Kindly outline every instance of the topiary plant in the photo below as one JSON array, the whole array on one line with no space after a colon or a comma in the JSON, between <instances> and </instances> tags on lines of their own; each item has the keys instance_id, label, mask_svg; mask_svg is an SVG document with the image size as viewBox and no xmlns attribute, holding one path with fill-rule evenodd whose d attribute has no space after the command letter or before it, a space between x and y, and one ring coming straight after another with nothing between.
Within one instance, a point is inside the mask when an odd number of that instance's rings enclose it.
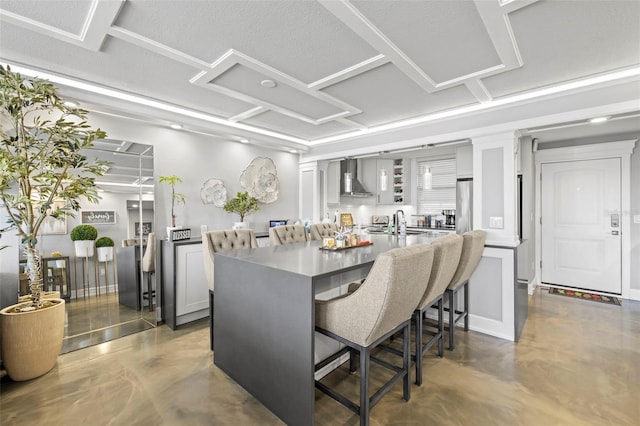
<instances>
[{"instance_id":1,"label":"topiary plant","mask_svg":"<svg viewBox=\"0 0 640 426\"><path fill-rule=\"evenodd\" d=\"M96 240L98 233L97 229L93 225L84 224L82 225L78 225L72 229L71 234L70 232L70 237L72 241L86 240Z\"/></svg>"},{"instance_id":2,"label":"topiary plant","mask_svg":"<svg viewBox=\"0 0 640 426\"><path fill-rule=\"evenodd\" d=\"M101 237L96 240L96 248L105 247L114 247L115 245L114 241L111 238L107 237Z\"/></svg>"},{"instance_id":3,"label":"topiary plant","mask_svg":"<svg viewBox=\"0 0 640 426\"><path fill-rule=\"evenodd\" d=\"M233 213L237 213L240 217L240 221L243 222L245 216L260 209L258 201L255 197L249 196L248 192L238 192L236 197L230 200L226 203L223 208L226 212Z\"/></svg>"}]
</instances>

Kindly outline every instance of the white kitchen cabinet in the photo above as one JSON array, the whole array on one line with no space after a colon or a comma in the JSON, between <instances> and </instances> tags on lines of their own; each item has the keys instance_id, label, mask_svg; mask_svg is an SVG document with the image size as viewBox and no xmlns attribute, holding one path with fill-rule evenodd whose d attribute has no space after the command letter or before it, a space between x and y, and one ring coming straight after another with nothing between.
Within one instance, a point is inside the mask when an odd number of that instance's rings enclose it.
<instances>
[{"instance_id":1,"label":"white kitchen cabinet","mask_svg":"<svg viewBox=\"0 0 640 426\"><path fill-rule=\"evenodd\" d=\"M172 242L164 240L161 245L162 267L162 318L168 326L174 329L179 325L209 316L209 289L204 267L202 243L200 238L194 238L189 240Z\"/></svg>"},{"instance_id":2,"label":"white kitchen cabinet","mask_svg":"<svg viewBox=\"0 0 640 426\"><path fill-rule=\"evenodd\" d=\"M329 162L327 169L327 204L340 204L340 162L335 161L333 162Z\"/></svg>"},{"instance_id":3,"label":"white kitchen cabinet","mask_svg":"<svg viewBox=\"0 0 640 426\"><path fill-rule=\"evenodd\" d=\"M394 160L390 159L376 159L377 169L376 179L377 183L376 187L377 191L376 196L377 204L382 205L389 205L394 204L394 180L393 176L394 172Z\"/></svg>"}]
</instances>

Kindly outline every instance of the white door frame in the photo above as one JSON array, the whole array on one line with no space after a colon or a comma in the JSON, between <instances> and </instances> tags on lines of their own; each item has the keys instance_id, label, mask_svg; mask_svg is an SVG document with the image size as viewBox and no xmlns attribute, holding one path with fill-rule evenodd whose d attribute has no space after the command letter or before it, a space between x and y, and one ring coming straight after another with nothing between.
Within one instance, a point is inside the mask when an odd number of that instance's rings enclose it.
<instances>
[{"instance_id":1,"label":"white door frame","mask_svg":"<svg viewBox=\"0 0 640 426\"><path fill-rule=\"evenodd\" d=\"M548 163L581 160L591 160L607 158L620 158L621 163L621 274L622 298L636 300L640 300L640 290L630 288L630 275L631 269L630 262L631 240L630 236L631 230L630 205L630 158L637 140L620 141L540 150L535 153L536 176L535 193L535 211L536 277L541 277L540 263L541 259L541 228L540 224L541 210L541 164Z\"/></svg>"}]
</instances>

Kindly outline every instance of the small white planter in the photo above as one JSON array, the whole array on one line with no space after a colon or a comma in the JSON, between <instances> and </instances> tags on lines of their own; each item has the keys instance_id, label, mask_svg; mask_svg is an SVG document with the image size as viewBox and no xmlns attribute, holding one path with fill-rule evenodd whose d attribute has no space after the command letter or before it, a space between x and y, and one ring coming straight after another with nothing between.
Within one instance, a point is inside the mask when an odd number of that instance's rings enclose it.
<instances>
[{"instance_id":1,"label":"small white planter","mask_svg":"<svg viewBox=\"0 0 640 426\"><path fill-rule=\"evenodd\" d=\"M94 251L95 241L91 240L78 240L74 241L75 251L77 257L93 257Z\"/></svg>"},{"instance_id":2,"label":"small white planter","mask_svg":"<svg viewBox=\"0 0 640 426\"><path fill-rule=\"evenodd\" d=\"M112 261L113 259L113 247L98 247L97 250L98 261L101 262L105 262Z\"/></svg>"},{"instance_id":3,"label":"small white planter","mask_svg":"<svg viewBox=\"0 0 640 426\"><path fill-rule=\"evenodd\" d=\"M235 222L232 228L232 229L236 230L241 229L249 229L249 223L247 222Z\"/></svg>"}]
</instances>

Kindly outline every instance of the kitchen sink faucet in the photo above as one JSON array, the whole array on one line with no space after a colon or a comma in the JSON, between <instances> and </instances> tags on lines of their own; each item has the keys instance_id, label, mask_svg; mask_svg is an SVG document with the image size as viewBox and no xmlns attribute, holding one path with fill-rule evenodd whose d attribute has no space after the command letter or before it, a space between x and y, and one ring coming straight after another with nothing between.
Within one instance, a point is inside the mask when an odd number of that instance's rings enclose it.
<instances>
[{"instance_id":1,"label":"kitchen sink faucet","mask_svg":"<svg viewBox=\"0 0 640 426\"><path fill-rule=\"evenodd\" d=\"M400 227L400 214L402 214L402 219L404 223L405 219L405 215L403 210L401 209L400 209L395 212L395 235L397 236L399 235ZM400 233L403 234L405 233Z\"/></svg>"}]
</instances>

